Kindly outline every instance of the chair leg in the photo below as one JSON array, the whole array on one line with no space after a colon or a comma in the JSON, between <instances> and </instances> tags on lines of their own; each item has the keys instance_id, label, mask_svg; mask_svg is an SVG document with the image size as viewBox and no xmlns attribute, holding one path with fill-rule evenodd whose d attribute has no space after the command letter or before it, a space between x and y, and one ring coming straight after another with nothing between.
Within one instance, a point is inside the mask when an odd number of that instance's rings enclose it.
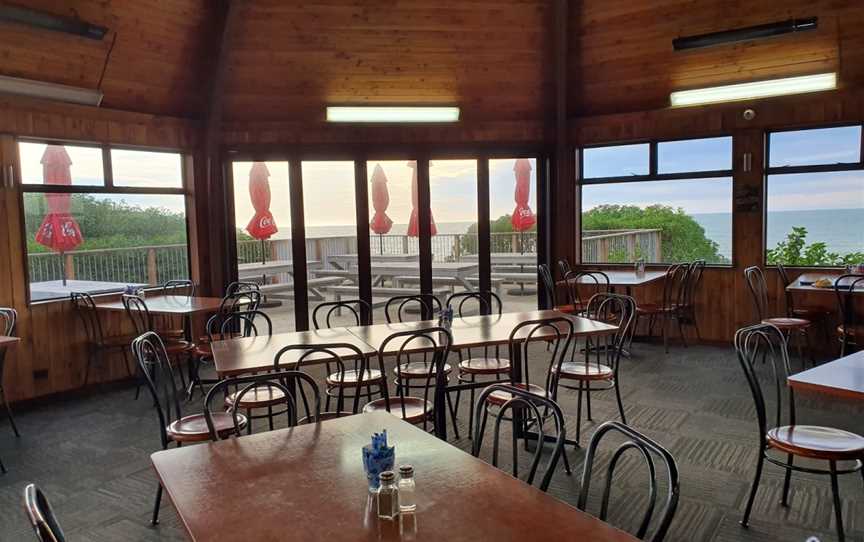
<instances>
[{"instance_id":1,"label":"chair leg","mask_svg":"<svg viewBox=\"0 0 864 542\"><path fill-rule=\"evenodd\" d=\"M834 508L837 533L839 542L845 542L845 537L842 519L842 509L839 490L836 465L836 461L829 461L832 492L833 496Z\"/></svg>"},{"instance_id":2,"label":"chair leg","mask_svg":"<svg viewBox=\"0 0 864 542\"><path fill-rule=\"evenodd\" d=\"M87 363L85 367L84 382L83 380L82 388L86 387L89 381L89 377L91 366L96 355L96 348L90 348L90 352L88 356Z\"/></svg>"},{"instance_id":3,"label":"chair leg","mask_svg":"<svg viewBox=\"0 0 864 542\"><path fill-rule=\"evenodd\" d=\"M579 385L577 397L577 410L576 433L576 446L580 447L581 421L582 394L583 382L579 380Z\"/></svg>"},{"instance_id":4,"label":"chair leg","mask_svg":"<svg viewBox=\"0 0 864 542\"><path fill-rule=\"evenodd\" d=\"M667 354L669 353L668 342L668 318L664 312L661 321L662 331L662 335L665 352Z\"/></svg>"},{"instance_id":5,"label":"chair leg","mask_svg":"<svg viewBox=\"0 0 864 542\"><path fill-rule=\"evenodd\" d=\"M3 463L1 458L0 460L0 474L4 474L8 472L7 471L4 464Z\"/></svg>"},{"instance_id":6,"label":"chair leg","mask_svg":"<svg viewBox=\"0 0 864 542\"><path fill-rule=\"evenodd\" d=\"M685 348L688 348L688 346L685 335L683 329L683 324L681 316L677 317L676 316L676 320L678 325L679 333L682 343Z\"/></svg>"},{"instance_id":7,"label":"chair leg","mask_svg":"<svg viewBox=\"0 0 864 542\"><path fill-rule=\"evenodd\" d=\"M445 395L448 408L450 412L454 431L454 438L459 439L460 437L457 424L456 417L456 412L453 404L452 399L450 394L445 392Z\"/></svg>"},{"instance_id":8,"label":"chair leg","mask_svg":"<svg viewBox=\"0 0 864 542\"><path fill-rule=\"evenodd\" d=\"M591 408L591 394L590 381L585 382L586 396L586 419L589 421L593 421L592 417Z\"/></svg>"},{"instance_id":9,"label":"chair leg","mask_svg":"<svg viewBox=\"0 0 864 542\"><path fill-rule=\"evenodd\" d=\"M469 413L468 428L469 432L468 435L468 439L473 438L473 421L475 409L474 400L475 402L475 391L472 387L469 391ZM476 381L476 377L472 373L470 382L473 383Z\"/></svg>"},{"instance_id":10,"label":"chair leg","mask_svg":"<svg viewBox=\"0 0 864 542\"><path fill-rule=\"evenodd\" d=\"M760 481L764 462L764 452L760 449L756 471L742 520L740 522L743 527L748 527L750 513L753 505Z\"/></svg>"},{"instance_id":11,"label":"chair leg","mask_svg":"<svg viewBox=\"0 0 864 542\"><path fill-rule=\"evenodd\" d=\"M788 494L790 486L791 480L792 469L790 468L785 469L784 484L781 499L781 506L788 507ZM793 464L794 456L791 454L787 454L787 464L791 466Z\"/></svg>"},{"instance_id":12,"label":"chair leg","mask_svg":"<svg viewBox=\"0 0 864 542\"><path fill-rule=\"evenodd\" d=\"M566 448L562 447L561 455L562 457L565 469L565 473L568 475L572 475L572 472L566 452Z\"/></svg>"},{"instance_id":13,"label":"chair leg","mask_svg":"<svg viewBox=\"0 0 864 542\"><path fill-rule=\"evenodd\" d=\"M6 395L5 389L3 387L1 382L0 385L0 396L2 399L11 426L16 437L20 437L20 433L17 427L13 414L11 407L8 402Z\"/></svg>"},{"instance_id":14,"label":"chair leg","mask_svg":"<svg viewBox=\"0 0 864 542\"><path fill-rule=\"evenodd\" d=\"M126 368L128 373L129 377L136 377L133 366L130 361L127 347L122 347L121 350Z\"/></svg>"},{"instance_id":15,"label":"chair leg","mask_svg":"<svg viewBox=\"0 0 864 542\"><path fill-rule=\"evenodd\" d=\"M159 521L159 513L162 495L163 489L161 483L159 483L157 490L151 523L153 526L158 525Z\"/></svg>"},{"instance_id":16,"label":"chair leg","mask_svg":"<svg viewBox=\"0 0 864 542\"><path fill-rule=\"evenodd\" d=\"M622 401L620 393L620 388L616 379L614 387L615 387L616 398L622 423L626 425L626 419L625 415Z\"/></svg>"}]
</instances>

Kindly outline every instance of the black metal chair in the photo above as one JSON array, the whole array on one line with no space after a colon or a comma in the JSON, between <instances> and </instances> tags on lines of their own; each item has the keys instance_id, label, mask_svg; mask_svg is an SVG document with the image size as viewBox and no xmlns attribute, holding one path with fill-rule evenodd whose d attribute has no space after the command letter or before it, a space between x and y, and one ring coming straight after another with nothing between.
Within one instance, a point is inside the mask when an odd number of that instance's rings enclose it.
<instances>
[{"instance_id":1,"label":"black metal chair","mask_svg":"<svg viewBox=\"0 0 864 542\"><path fill-rule=\"evenodd\" d=\"M396 365L395 370L397 383L396 396L391 398L388 394L365 405L362 412L386 411L393 413L409 423L422 426L423 430L429 430L428 425L435 415L437 406L434 402L434 395L438 386L446 386L446 375L444 371L452 342L452 335L448 329L440 326L394 333L386 338L378 349L379 364L383 368L385 356L394 356ZM423 352L424 361L410 361L411 352ZM421 383L410 388L404 384L409 378ZM409 395L410 390L422 390L422 397ZM455 429L455 413L451 403L450 408ZM410 376L406 374L406 369L411 371ZM449 395L445 396L449 403Z\"/></svg>"},{"instance_id":2,"label":"black metal chair","mask_svg":"<svg viewBox=\"0 0 864 542\"><path fill-rule=\"evenodd\" d=\"M548 265L544 264L538 264L538 274L549 305L556 310L567 313L572 313L576 312L576 308L565 304L558 305L557 286Z\"/></svg>"},{"instance_id":3,"label":"black metal chair","mask_svg":"<svg viewBox=\"0 0 864 542\"><path fill-rule=\"evenodd\" d=\"M830 342L831 329L832 325L831 323L833 314L832 311L818 308L796 306L795 301L795 296L787 288L795 282L790 278L788 271L782 263L777 263L776 265L784 290L786 305L786 316L792 318L800 318L808 320L823 328L825 333L826 343Z\"/></svg>"},{"instance_id":4,"label":"black metal chair","mask_svg":"<svg viewBox=\"0 0 864 542\"><path fill-rule=\"evenodd\" d=\"M751 511L761 478L764 461L785 469L785 477L781 500L781 506L788 506L788 496L792 471L830 476L838 538L844 540L841 503L837 475L861 472L863 476L862 463L864 456L864 437L854 433L829 427L797 424L794 390L785 386L790 369L786 335L778 327L765 323L739 329L735 335L735 349L755 403L758 427L759 455L753 482L741 524L747 528ZM829 470L793 465L795 456L828 462ZM768 415L770 396L766 397L763 388L763 383L769 384L764 389L773 390L775 410L771 426ZM757 359L770 368L769 374L757 373ZM847 467L838 469L838 462L852 463Z\"/></svg>"},{"instance_id":5,"label":"black metal chair","mask_svg":"<svg viewBox=\"0 0 864 542\"><path fill-rule=\"evenodd\" d=\"M524 422L538 431L538 443L544 443L549 439L554 439L553 448L538 488L545 492L548 488L559 459L562 455L566 438L566 429L563 415L556 402L508 384L492 384L483 390L478 399L472 446L472 455L479 456L482 446L489 410L483 407L486 403L489 395L493 393L503 393L510 397L498 410L494 425L492 457L492 465L498 467L499 446L501 423L504 419L516 420L516 416L505 417L508 410L514 413L517 409L522 412ZM533 484L544 449L543 444L538 444L535 448L525 482L529 484ZM519 478L517 428L513 427L511 431L512 476ZM544 430L545 420L549 418L553 420L554 434L547 434Z\"/></svg>"},{"instance_id":6,"label":"black metal chair","mask_svg":"<svg viewBox=\"0 0 864 542\"><path fill-rule=\"evenodd\" d=\"M210 439L214 441L240 434L242 419L238 409L229 410L234 424L234 432L219 432L211 406L215 397L228 393L229 388L240 390L233 394L235 401L242 405L247 400L246 396L252 393L257 399L262 393L281 398L275 405L284 406L284 410L274 415L286 414L286 427L293 427L301 423L313 423L321 421L321 401L320 392L314 380L300 371L279 371L277 372L231 378L220 381L210 389L204 401L204 414L208 429ZM310 408L305 391L301 391L306 415L298 419L298 407L295 397L296 393L291 391L308 387L312 395L314 408ZM274 429L271 416L270 430ZM222 412L218 411L215 416L221 416ZM250 419L247 428L252 424Z\"/></svg>"},{"instance_id":7,"label":"black metal chair","mask_svg":"<svg viewBox=\"0 0 864 542\"><path fill-rule=\"evenodd\" d=\"M508 375L510 370L510 360L502 357L499 345L491 346L486 345L479 347L461 349L457 351L459 359L459 371L456 379L461 383L476 383L478 377L494 377L494 381L500 381ZM449 296L446 302L447 307L453 307L455 317L462 318L469 316L468 311L475 306L478 314L493 314L502 315L502 303L500 297L491 291L484 292L461 292ZM469 419L468 434L472 435L475 399L475 388L470 388L469 393L470 397L469 408ZM457 393L455 405L457 412L460 404L461 389Z\"/></svg>"},{"instance_id":8,"label":"black metal chair","mask_svg":"<svg viewBox=\"0 0 864 542\"><path fill-rule=\"evenodd\" d=\"M415 295L396 296L388 299L385 305L385 317L387 323L400 322L406 321L407 312L413 307L416 306L421 314L421 319L426 317L430 318L442 309L442 305L440 299L431 295L417 294Z\"/></svg>"},{"instance_id":9,"label":"black metal chair","mask_svg":"<svg viewBox=\"0 0 864 542\"><path fill-rule=\"evenodd\" d=\"M20 437L20 433L15 422L11 407L8 402L4 386L5 374L5 363L7 352L7 348L0 348L0 398L2 401L14 433L16 437ZM14 336L17 322L17 311L12 308L0 308L0 334L7 336ZM6 472L1 461L0 463L0 471Z\"/></svg>"},{"instance_id":10,"label":"black metal chair","mask_svg":"<svg viewBox=\"0 0 864 542\"><path fill-rule=\"evenodd\" d=\"M627 424L620 391L620 361L634 324L637 304L632 297L620 294L602 293L593 296L586 305L585 317L615 325L619 328L614 334L587 340L583 360L577 361L574 347L574 358L570 361L565 361L562 356L557 366L552 367L552 399L557 400L559 387L578 390L577 405L576 446L580 441L583 390L586 397L587 419L592 421L591 408L591 394L614 389L621 422ZM577 386L570 384L579 382Z\"/></svg>"},{"instance_id":11,"label":"black metal chair","mask_svg":"<svg viewBox=\"0 0 864 542\"><path fill-rule=\"evenodd\" d=\"M39 542L65 542L66 538L64 533L57 520L50 504L47 498L41 490L35 484L31 483L24 488L24 504L27 515L31 525Z\"/></svg>"},{"instance_id":12,"label":"black metal chair","mask_svg":"<svg viewBox=\"0 0 864 542\"><path fill-rule=\"evenodd\" d=\"M595 294L607 293L611 291L610 279L606 273L594 270L596 271L570 271L563 279L563 283L567 296L567 306L572 308L572 313L579 313L584 312L587 306L587 301Z\"/></svg>"},{"instance_id":13,"label":"black metal chair","mask_svg":"<svg viewBox=\"0 0 864 542\"><path fill-rule=\"evenodd\" d=\"M580 491L577 506L580 510L586 511L590 489L592 471L598 448L606 435L618 433L628 439L618 447L612 455L607 468L605 482L603 489L600 513L596 516L605 522L608 516L610 494L616 466L627 451L635 450L645 463L649 477L648 504L639 526L635 534L637 538L654 542L660 542L664 540L676 512L680 493L678 469L674 457L662 446L628 426L618 422L608 421L599 426L592 437L588 447L584 464ZM662 462L666 476L666 488L667 494L664 505L658 516L652 534L648 536L657 506L658 485L655 457Z\"/></svg>"},{"instance_id":14,"label":"black metal chair","mask_svg":"<svg viewBox=\"0 0 864 542\"><path fill-rule=\"evenodd\" d=\"M95 363L104 363L106 354L114 352L122 354L129 376L134 378L136 374L128 353L129 346L135 336L130 335L106 337L93 299L89 294L82 292L72 292L71 297L72 303L79 320L86 333L87 339L88 358L82 387L87 387L91 366Z\"/></svg>"},{"instance_id":15,"label":"black metal chair","mask_svg":"<svg viewBox=\"0 0 864 542\"><path fill-rule=\"evenodd\" d=\"M837 327L837 331L841 345L841 357L845 356L847 347L851 345L859 349L864 339L864 323L860 322L860 317L855 308L854 301L857 295L854 290L864 288L864 274L847 274L841 276L835 281L834 289L838 302L839 312L841 324Z\"/></svg>"},{"instance_id":16,"label":"black metal chair","mask_svg":"<svg viewBox=\"0 0 864 542\"><path fill-rule=\"evenodd\" d=\"M332 315L341 316L343 311L347 311L354 319L356 326L372 324L372 308L370 304L364 300L359 299L350 299L320 303L314 308L312 316L314 329L328 328L332 327Z\"/></svg>"},{"instance_id":17,"label":"black metal chair","mask_svg":"<svg viewBox=\"0 0 864 542\"><path fill-rule=\"evenodd\" d=\"M172 442L179 446L185 443L203 442L210 440L210 430L204 414L184 415L181 406L180 396L185 393L185 386L178 390L174 374L174 370L162 339L154 332L148 331L135 339L132 343L132 350L153 399L159 422L162 449L167 449ZM233 433L235 429L234 415L223 412L211 420L219 434ZM159 484L152 519L154 526L157 522L163 487ZM244 428L247 422L244 416L240 415L239 426Z\"/></svg>"},{"instance_id":18,"label":"black metal chair","mask_svg":"<svg viewBox=\"0 0 864 542\"><path fill-rule=\"evenodd\" d=\"M558 264L560 275L563 280L573 270L569 262L566 258L558 259Z\"/></svg>"},{"instance_id":19,"label":"black metal chair","mask_svg":"<svg viewBox=\"0 0 864 542\"><path fill-rule=\"evenodd\" d=\"M177 280L170 280L164 283L161 287L161 291L162 295L180 295L188 297L194 297L196 292L196 286L192 280L182 279Z\"/></svg>"},{"instance_id":20,"label":"black metal chair","mask_svg":"<svg viewBox=\"0 0 864 542\"><path fill-rule=\"evenodd\" d=\"M686 339L683 331L684 321L681 310L688 285L688 279L690 264L683 264L674 264L667 267L665 275L661 300L657 303L640 303L637 307L637 321L642 318L648 318L648 337L653 336L654 325L659 321L665 351L668 353L668 339L669 333L668 328L672 320L677 320L679 335L683 345L687 347Z\"/></svg>"},{"instance_id":21,"label":"black metal chair","mask_svg":"<svg viewBox=\"0 0 864 542\"><path fill-rule=\"evenodd\" d=\"M701 341L701 333L698 324L698 318L695 298L701 284L702 278L706 264L705 259L698 259L690 263L687 270L685 285L680 305L677 312L677 320L681 326L690 326L694 328L697 339L697 341Z\"/></svg>"}]
</instances>

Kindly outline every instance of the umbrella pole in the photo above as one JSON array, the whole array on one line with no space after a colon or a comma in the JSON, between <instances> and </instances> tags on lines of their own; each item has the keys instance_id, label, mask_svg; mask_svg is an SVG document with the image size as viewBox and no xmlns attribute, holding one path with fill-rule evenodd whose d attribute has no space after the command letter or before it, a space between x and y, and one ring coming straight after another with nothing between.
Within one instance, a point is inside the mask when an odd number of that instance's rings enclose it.
<instances>
[{"instance_id":1,"label":"umbrella pole","mask_svg":"<svg viewBox=\"0 0 864 542\"><path fill-rule=\"evenodd\" d=\"M379 234L379 254L383 255L383 234Z\"/></svg>"},{"instance_id":2,"label":"umbrella pole","mask_svg":"<svg viewBox=\"0 0 864 542\"><path fill-rule=\"evenodd\" d=\"M64 287L67 285L66 262L65 256L63 251L60 252L61 261L62 283Z\"/></svg>"},{"instance_id":3,"label":"umbrella pole","mask_svg":"<svg viewBox=\"0 0 864 542\"><path fill-rule=\"evenodd\" d=\"M266 263L266 251L265 240L261 238L262 256L262 265Z\"/></svg>"}]
</instances>

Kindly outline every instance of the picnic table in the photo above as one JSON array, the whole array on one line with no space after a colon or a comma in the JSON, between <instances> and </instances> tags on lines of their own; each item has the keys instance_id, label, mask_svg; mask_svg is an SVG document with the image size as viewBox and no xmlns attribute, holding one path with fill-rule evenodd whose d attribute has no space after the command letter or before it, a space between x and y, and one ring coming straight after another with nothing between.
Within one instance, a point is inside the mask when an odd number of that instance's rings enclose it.
<instances>
[{"instance_id":1,"label":"picnic table","mask_svg":"<svg viewBox=\"0 0 864 542\"><path fill-rule=\"evenodd\" d=\"M30 286L30 298L31 302L49 299L55 299L59 297L68 297L73 292L79 292L93 295L122 292L129 283L97 281L73 280L66 280L65 283L61 280L55 280L53 281L33 282ZM147 284L139 283L130 283L137 288L147 287Z\"/></svg>"}]
</instances>

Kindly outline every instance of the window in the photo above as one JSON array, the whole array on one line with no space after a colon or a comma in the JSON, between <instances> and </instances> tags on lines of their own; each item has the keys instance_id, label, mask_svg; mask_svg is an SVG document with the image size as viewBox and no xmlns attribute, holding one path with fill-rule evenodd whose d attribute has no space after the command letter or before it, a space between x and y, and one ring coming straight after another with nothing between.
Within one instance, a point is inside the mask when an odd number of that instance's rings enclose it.
<instances>
[{"instance_id":1,"label":"window","mask_svg":"<svg viewBox=\"0 0 864 542\"><path fill-rule=\"evenodd\" d=\"M864 263L864 230L860 226L864 220L864 164L862 160L862 126L849 126L768 133L768 154L766 212L766 264L779 263L792 266L839 266L850 264Z\"/></svg>"},{"instance_id":2,"label":"window","mask_svg":"<svg viewBox=\"0 0 864 542\"><path fill-rule=\"evenodd\" d=\"M118 177L116 169L109 171L103 157L114 150L105 147L25 141L18 143L21 172L31 302L65 298L74 291L96 294L120 291L127 285L156 286L169 280L189 278L186 213L180 153L124 151L123 168L136 171L140 185L158 189L158 181L148 184L153 153L178 165L177 178L170 188L143 193L132 188L118 186L109 180Z\"/></svg>"},{"instance_id":3,"label":"window","mask_svg":"<svg viewBox=\"0 0 864 542\"><path fill-rule=\"evenodd\" d=\"M180 155L172 153L139 151L133 150L111 149L111 159L114 185L126 187L149 187L182 188L182 163Z\"/></svg>"},{"instance_id":4,"label":"window","mask_svg":"<svg viewBox=\"0 0 864 542\"><path fill-rule=\"evenodd\" d=\"M667 263L704 259L711 264L729 264L732 256L732 137L711 138L587 148L581 151L582 183L582 258L585 263L629 263L641 258L650 263Z\"/></svg>"}]
</instances>

